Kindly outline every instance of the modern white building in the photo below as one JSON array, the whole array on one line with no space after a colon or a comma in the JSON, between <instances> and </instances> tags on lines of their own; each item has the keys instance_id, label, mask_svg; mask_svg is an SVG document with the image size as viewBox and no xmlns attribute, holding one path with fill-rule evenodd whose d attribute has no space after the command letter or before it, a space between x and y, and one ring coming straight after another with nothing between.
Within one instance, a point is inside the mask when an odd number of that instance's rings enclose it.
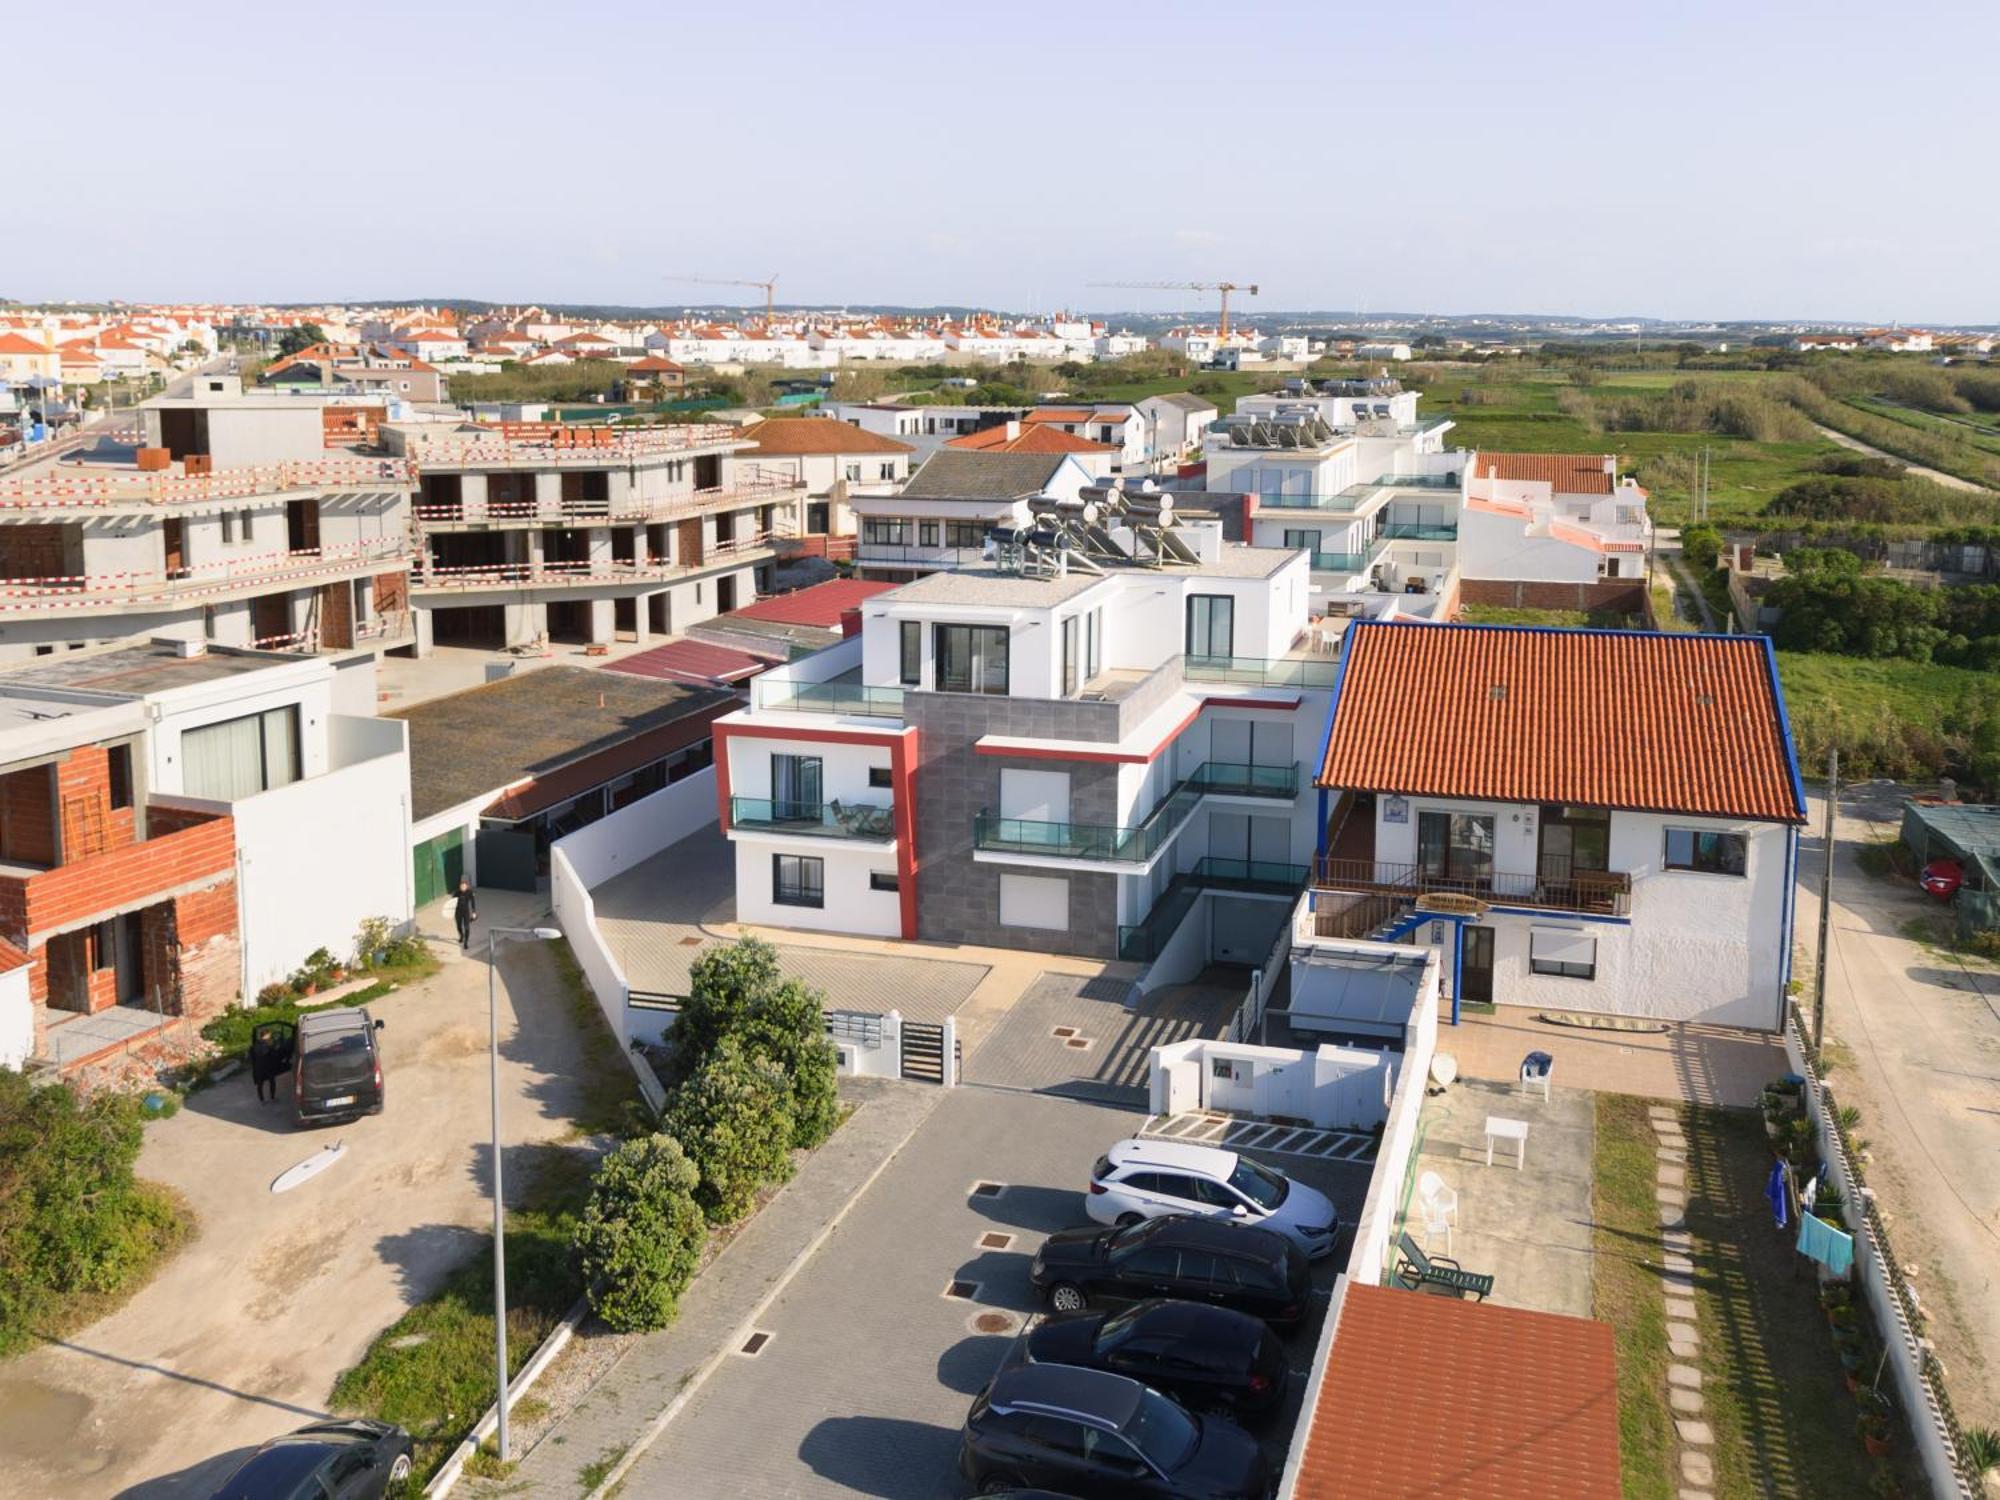
<instances>
[{"instance_id":1,"label":"modern white building","mask_svg":"<svg viewBox=\"0 0 2000 1500\"><path fill-rule=\"evenodd\" d=\"M850 501L858 497L894 494L909 478L913 446L905 441L825 416L768 418L742 430L742 437L752 444L742 454L768 481L791 480L804 490L804 519L799 538L853 538L859 526Z\"/></svg>"},{"instance_id":2,"label":"modern white building","mask_svg":"<svg viewBox=\"0 0 2000 1500\"><path fill-rule=\"evenodd\" d=\"M1321 934L1442 945L1455 1007L1470 1002L1770 1029L1781 1026L1790 966L1794 883L1804 799L1773 653L1764 638L1357 621L1348 627L1320 774L1322 831L1314 876L1316 918Z\"/></svg>"},{"instance_id":3,"label":"modern white building","mask_svg":"<svg viewBox=\"0 0 2000 1500\"><path fill-rule=\"evenodd\" d=\"M848 502L860 525L855 564L865 577L903 579L915 574L980 563L990 530L1027 525L1030 502L1044 496L1073 501L1095 478L1073 454L1057 453L968 451L946 448L928 457L897 494L852 496Z\"/></svg>"},{"instance_id":4,"label":"modern white building","mask_svg":"<svg viewBox=\"0 0 2000 1500\"><path fill-rule=\"evenodd\" d=\"M1630 477L1618 474L1616 455L1475 452L1465 466L1464 501L1459 518L1460 566L1468 602L1555 608L1636 607L1650 561L1652 531L1645 490Z\"/></svg>"},{"instance_id":5,"label":"modern white building","mask_svg":"<svg viewBox=\"0 0 2000 1500\"><path fill-rule=\"evenodd\" d=\"M1179 463L1201 449L1206 429L1218 419L1218 409L1212 400L1183 392L1174 392L1144 398L1135 405L1145 424L1146 459L1153 469Z\"/></svg>"},{"instance_id":6,"label":"modern white building","mask_svg":"<svg viewBox=\"0 0 2000 1500\"><path fill-rule=\"evenodd\" d=\"M1066 548L1032 543L990 565L935 573L865 603L861 635L755 679L752 705L715 723L723 823L736 849L738 918L750 923L1122 958L1148 964L1152 983L1190 977L1212 958L1262 963L1285 928L1317 834L1317 801L1302 779L1325 720L1334 663L1311 649L1304 556L1222 543L1218 525L1160 529L1131 514ZM1040 506L1037 525L1052 526L1060 508Z\"/></svg>"}]
</instances>

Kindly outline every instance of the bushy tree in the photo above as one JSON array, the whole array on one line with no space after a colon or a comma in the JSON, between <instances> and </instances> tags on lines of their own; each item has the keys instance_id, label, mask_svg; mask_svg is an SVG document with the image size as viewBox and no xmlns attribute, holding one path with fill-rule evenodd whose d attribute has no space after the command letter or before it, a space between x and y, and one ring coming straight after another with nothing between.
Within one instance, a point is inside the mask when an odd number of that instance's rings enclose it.
<instances>
[{"instance_id":1,"label":"bushy tree","mask_svg":"<svg viewBox=\"0 0 2000 1500\"><path fill-rule=\"evenodd\" d=\"M700 954L691 966L690 993L676 1021L673 1034L677 1075L684 1080L697 1072L724 1036L742 1026L756 1003L783 984L775 947L756 938L746 938L732 945L713 947Z\"/></svg>"},{"instance_id":2,"label":"bushy tree","mask_svg":"<svg viewBox=\"0 0 2000 1500\"><path fill-rule=\"evenodd\" d=\"M1699 572L1714 570L1720 555L1723 539L1719 530L1713 526L1698 524L1685 527L1681 533L1681 543L1684 556L1690 565Z\"/></svg>"},{"instance_id":3,"label":"bushy tree","mask_svg":"<svg viewBox=\"0 0 2000 1500\"><path fill-rule=\"evenodd\" d=\"M787 980L754 1002L738 1033L747 1051L773 1065L788 1083L793 1148L809 1149L823 1142L839 1122L838 1053L827 1035L822 996L796 980Z\"/></svg>"},{"instance_id":4,"label":"bushy tree","mask_svg":"<svg viewBox=\"0 0 2000 1500\"><path fill-rule=\"evenodd\" d=\"M712 1224L730 1223L751 1209L759 1186L786 1179L791 1172L790 1150L794 1131L787 1080L769 1061L747 1050L739 1037L726 1036L717 1044L696 1073L673 1094L661 1125L681 1142L701 1176L694 1197Z\"/></svg>"},{"instance_id":5,"label":"bushy tree","mask_svg":"<svg viewBox=\"0 0 2000 1500\"><path fill-rule=\"evenodd\" d=\"M666 1134L654 1134L624 1143L601 1162L573 1240L597 1315L616 1331L642 1331L664 1327L676 1317L678 1298L698 1270L708 1224L694 1196L700 1175L678 1141Z\"/></svg>"},{"instance_id":6,"label":"bushy tree","mask_svg":"<svg viewBox=\"0 0 2000 1500\"><path fill-rule=\"evenodd\" d=\"M324 342L326 337L320 325L307 323L282 331L278 344L278 353L282 356L290 356L316 344Z\"/></svg>"}]
</instances>

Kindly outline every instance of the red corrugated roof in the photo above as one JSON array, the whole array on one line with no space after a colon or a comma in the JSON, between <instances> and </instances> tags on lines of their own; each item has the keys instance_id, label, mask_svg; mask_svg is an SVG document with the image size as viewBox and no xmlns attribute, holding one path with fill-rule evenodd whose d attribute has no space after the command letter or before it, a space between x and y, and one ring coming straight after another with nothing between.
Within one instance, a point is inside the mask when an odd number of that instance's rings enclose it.
<instances>
[{"instance_id":1,"label":"red corrugated roof","mask_svg":"<svg viewBox=\"0 0 2000 1500\"><path fill-rule=\"evenodd\" d=\"M1617 1500L1621 1495L1615 1348L1611 1326L1601 1322L1353 1283L1346 1290L1297 1478L1296 1500Z\"/></svg>"},{"instance_id":2,"label":"red corrugated roof","mask_svg":"<svg viewBox=\"0 0 2000 1500\"><path fill-rule=\"evenodd\" d=\"M1350 627L1319 785L1415 795L1577 805L1798 822L1805 816L1778 683L1765 642L1759 638L1359 621Z\"/></svg>"},{"instance_id":3,"label":"red corrugated roof","mask_svg":"<svg viewBox=\"0 0 2000 1500\"><path fill-rule=\"evenodd\" d=\"M806 588L760 600L731 613L737 616L771 622L838 629L843 614L862 605L865 601L900 585L887 580L834 579Z\"/></svg>"},{"instance_id":4,"label":"red corrugated roof","mask_svg":"<svg viewBox=\"0 0 2000 1500\"><path fill-rule=\"evenodd\" d=\"M621 659L608 665L613 670L643 677L701 684L727 684L751 677L775 664L773 660L693 640L678 640Z\"/></svg>"}]
</instances>

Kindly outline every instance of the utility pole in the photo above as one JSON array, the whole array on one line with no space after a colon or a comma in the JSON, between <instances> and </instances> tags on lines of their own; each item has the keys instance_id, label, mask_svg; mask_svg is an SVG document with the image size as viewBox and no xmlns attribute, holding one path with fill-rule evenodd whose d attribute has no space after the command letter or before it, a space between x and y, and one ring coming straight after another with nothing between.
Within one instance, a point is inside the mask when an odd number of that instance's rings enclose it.
<instances>
[{"instance_id":1,"label":"utility pole","mask_svg":"<svg viewBox=\"0 0 2000 1500\"><path fill-rule=\"evenodd\" d=\"M1830 749L1826 797L1827 803L1824 824L1824 860L1818 924L1813 1033L1813 1048L1816 1056L1822 1046L1826 1005L1826 977L1835 839L1835 817L1838 789L1838 747Z\"/></svg>"}]
</instances>

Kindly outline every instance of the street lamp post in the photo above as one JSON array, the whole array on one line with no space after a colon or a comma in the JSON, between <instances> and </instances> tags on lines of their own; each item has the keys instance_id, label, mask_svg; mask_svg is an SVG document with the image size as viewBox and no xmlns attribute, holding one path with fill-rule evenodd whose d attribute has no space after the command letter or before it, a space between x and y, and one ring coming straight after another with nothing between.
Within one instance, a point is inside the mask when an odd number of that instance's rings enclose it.
<instances>
[{"instance_id":1,"label":"street lamp post","mask_svg":"<svg viewBox=\"0 0 2000 1500\"><path fill-rule=\"evenodd\" d=\"M509 1458L509 1380L506 1319L506 1294L504 1252L504 1207L502 1185L497 997L497 944L499 939L529 937L546 940L561 938L561 931L554 927L497 927L488 927L489 991L489 1063L491 1106L491 1135L496 1341L496 1369L498 1400L497 1458L504 1464Z\"/></svg>"}]
</instances>

